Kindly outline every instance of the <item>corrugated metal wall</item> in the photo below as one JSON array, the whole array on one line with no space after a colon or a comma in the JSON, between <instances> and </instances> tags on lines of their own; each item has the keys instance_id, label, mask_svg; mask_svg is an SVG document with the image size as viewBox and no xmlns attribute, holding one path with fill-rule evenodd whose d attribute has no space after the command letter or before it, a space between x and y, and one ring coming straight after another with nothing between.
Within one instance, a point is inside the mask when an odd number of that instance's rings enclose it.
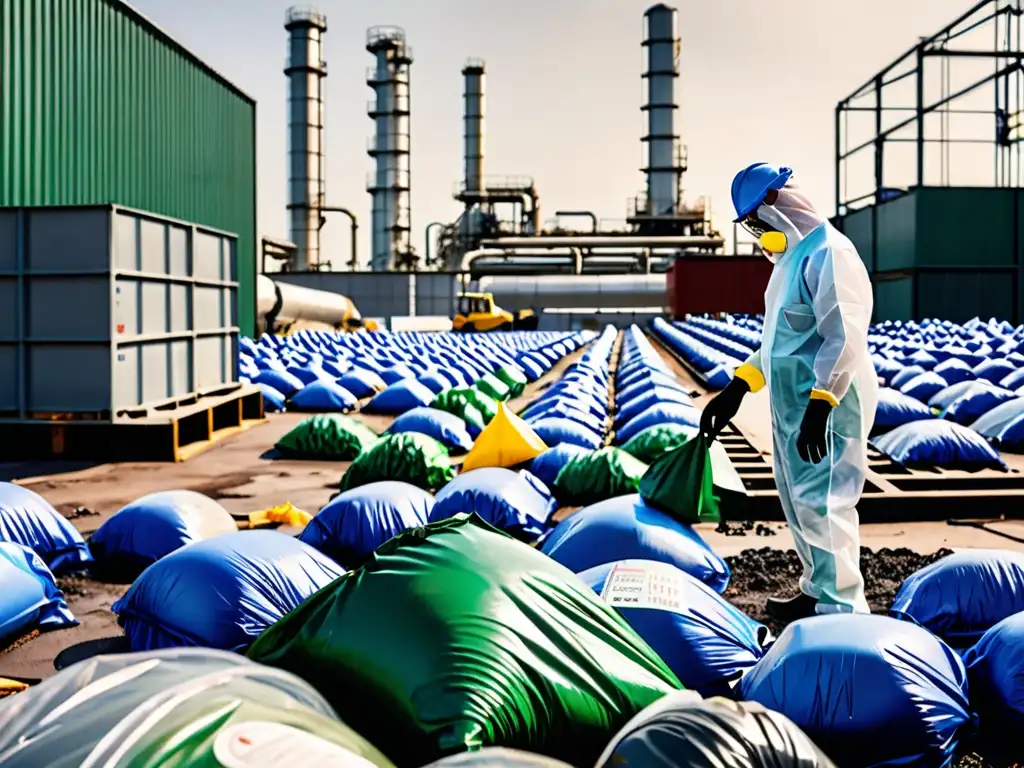
<instances>
[{"instance_id":1,"label":"corrugated metal wall","mask_svg":"<svg viewBox=\"0 0 1024 768\"><path fill-rule=\"evenodd\" d=\"M933 317L962 322L975 316L996 317L1018 323L1024 303L1024 242L1020 224L1024 203L1019 188L989 188L924 187L913 189L896 199L847 214L838 224L853 242L872 275L875 286L875 320L903 320Z\"/></svg>"},{"instance_id":2,"label":"corrugated metal wall","mask_svg":"<svg viewBox=\"0 0 1024 768\"><path fill-rule=\"evenodd\" d=\"M256 185L255 102L213 72L119 0L0 0L0 206L71 205L117 203L238 234L239 316L242 333L254 332L256 255Z\"/></svg>"}]
</instances>

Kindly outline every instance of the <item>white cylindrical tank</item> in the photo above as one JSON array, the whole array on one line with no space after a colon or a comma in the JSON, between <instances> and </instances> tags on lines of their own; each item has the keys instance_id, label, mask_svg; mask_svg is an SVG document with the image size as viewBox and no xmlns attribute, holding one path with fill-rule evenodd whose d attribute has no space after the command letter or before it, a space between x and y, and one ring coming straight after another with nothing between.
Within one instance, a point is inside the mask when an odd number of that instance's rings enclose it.
<instances>
[{"instance_id":1,"label":"white cylindrical tank","mask_svg":"<svg viewBox=\"0 0 1024 768\"><path fill-rule=\"evenodd\" d=\"M542 311L546 309L586 309L590 310L663 307L667 299L667 278L665 274L635 275L519 276L485 276L478 281L479 292L492 293L496 304L510 311L532 308Z\"/></svg>"},{"instance_id":2,"label":"white cylindrical tank","mask_svg":"<svg viewBox=\"0 0 1024 768\"><path fill-rule=\"evenodd\" d=\"M306 287L273 280L265 275L259 275L257 281L257 309L259 322L264 329L271 331L286 328L299 321L323 324L339 329L348 323L361 320L361 315L351 299L341 294Z\"/></svg>"}]
</instances>

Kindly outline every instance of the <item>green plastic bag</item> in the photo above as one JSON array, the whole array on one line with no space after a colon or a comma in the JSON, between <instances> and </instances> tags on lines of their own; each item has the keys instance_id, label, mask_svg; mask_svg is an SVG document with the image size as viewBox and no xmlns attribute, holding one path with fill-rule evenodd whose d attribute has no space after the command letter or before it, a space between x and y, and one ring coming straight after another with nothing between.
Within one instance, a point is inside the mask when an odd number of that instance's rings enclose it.
<instances>
[{"instance_id":1,"label":"green plastic bag","mask_svg":"<svg viewBox=\"0 0 1024 768\"><path fill-rule=\"evenodd\" d=\"M511 398L517 398L521 396L529 382L522 370L515 366L509 365L498 370L494 375L510 389L511 394Z\"/></svg>"},{"instance_id":2,"label":"green plastic bag","mask_svg":"<svg viewBox=\"0 0 1024 768\"><path fill-rule=\"evenodd\" d=\"M570 460L559 472L554 482L554 494L562 506L586 506L620 496L635 494L648 465L620 448L606 447Z\"/></svg>"},{"instance_id":3,"label":"green plastic bag","mask_svg":"<svg viewBox=\"0 0 1024 768\"><path fill-rule=\"evenodd\" d=\"M667 452L679 447L693 437L698 434L699 429L676 423L668 423L654 425L645 429L634 436L621 448L644 463L650 464Z\"/></svg>"},{"instance_id":4,"label":"green plastic bag","mask_svg":"<svg viewBox=\"0 0 1024 768\"><path fill-rule=\"evenodd\" d=\"M475 386L464 390L467 402L481 414L484 420L485 425L489 424L497 414L498 402L494 397L485 393Z\"/></svg>"},{"instance_id":5,"label":"green plastic bag","mask_svg":"<svg viewBox=\"0 0 1024 768\"><path fill-rule=\"evenodd\" d=\"M194 768L222 768L245 765L348 766L355 768L393 768L393 764L338 718L324 698L300 678L258 665L236 654L196 647L136 653L103 655L80 662L20 694L0 701L0 760L6 768L79 768L89 757L93 765L139 768L162 766L190 766Z\"/></svg>"},{"instance_id":6,"label":"green plastic bag","mask_svg":"<svg viewBox=\"0 0 1024 768\"><path fill-rule=\"evenodd\" d=\"M402 481L430 491L441 488L454 477L454 470L451 465L448 451L442 443L426 435L411 432L382 436L374 446L359 456L350 466L341 479L341 492L370 483L384 481Z\"/></svg>"},{"instance_id":7,"label":"green plastic bag","mask_svg":"<svg viewBox=\"0 0 1024 768\"><path fill-rule=\"evenodd\" d=\"M470 388L453 388L439 393L432 402L430 407L441 410L457 416L478 433L483 430L493 417L493 415L488 416L477 404L482 400L485 407L489 399L491 403L495 402L477 390ZM496 403L493 409L496 415Z\"/></svg>"},{"instance_id":8,"label":"green plastic bag","mask_svg":"<svg viewBox=\"0 0 1024 768\"><path fill-rule=\"evenodd\" d=\"M359 420L352 417L336 413L314 415L305 419L278 440L275 447L282 455L292 458L302 458L351 461L375 444L379 436Z\"/></svg>"},{"instance_id":9,"label":"green plastic bag","mask_svg":"<svg viewBox=\"0 0 1024 768\"><path fill-rule=\"evenodd\" d=\"M678 447L664 454L651 465L641 481L639 488L640 495L644 502L686 523L719 522L721 518L719 500L715 494L711 460L708 440L701 434Z\"/></svg>"},{"instance_id":10,"label":"green plastic bag","mask_svg":"<svg viewBox=\"0 0 1024 768\"><path fill-rule=\"evenodd\" d=\"M541 553L488 526L477 516L461 515L395 536L379 548L368 563L331 583L260 636L247 653L250 659L295 673L319 689L343 719L400 766L421 766L449 754L495 745L519 749L586 766L592 765L616 731L645 706L682 686L660 658L620 617L568 570Z\"/></svg>"},{"instance_id":11,"label":"green plastic bag","mask_svg":"<svg viewBox=\"0 0 1024 768\"><path fill-rule=\"evenodd\" d=\"M503 402L509 398L511 394L510 387L493 374L489 373L483 376L476 381L473 386L485 395L499 402Z\"/></svg>"}]
</instances>

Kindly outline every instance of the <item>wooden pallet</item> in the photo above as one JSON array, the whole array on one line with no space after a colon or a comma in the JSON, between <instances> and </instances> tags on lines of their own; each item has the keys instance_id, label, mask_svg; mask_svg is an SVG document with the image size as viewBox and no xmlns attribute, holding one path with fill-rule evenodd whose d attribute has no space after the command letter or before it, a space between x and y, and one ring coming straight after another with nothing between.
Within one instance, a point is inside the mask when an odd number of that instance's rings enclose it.
<instances>
[{"instance_id":1,"label":"wooden pallet","mask_svg":"<svg viewBox=\"0 0 1024 768\"><path fill-rule=\"evenodd\" d=\"M912 470L898 464L873 448L868 449L869 466L864 492L858 506L861 522L869 523L1008 518L1024 519L1024 475L1014 471L983 470L976 472L953 470ZM742 513L742 518L757 521L782 521L784 517L770 462L741 432L730 426L719 438L747 491L748 503Z\"/></svg>"},{"instance_id":2,"label":"wooden pallet","mask_svg":"<svg viewBox=\"0 0 1024 768\"><path fill-rule=\"evenodd\" d=\"M261 390L255 387L245 386L228 394L199 398L194 403L124 423L85 421L69 421L0 423L0 461L65 460L84 460L100 463L123 461L185 461L228 437L265 422Z\"/></svg>"}]
</instances>

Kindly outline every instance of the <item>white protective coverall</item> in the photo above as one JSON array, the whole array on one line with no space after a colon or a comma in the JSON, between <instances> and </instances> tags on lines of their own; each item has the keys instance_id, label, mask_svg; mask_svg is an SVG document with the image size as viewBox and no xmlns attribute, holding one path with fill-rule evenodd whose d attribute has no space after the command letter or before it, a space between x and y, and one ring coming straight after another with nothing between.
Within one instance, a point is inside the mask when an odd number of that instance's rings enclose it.
<instances>
[{"instance_id":1,"label":"white protective coverall","mask_svg":"<svg viewBox=\"0 0 1024 768\"><path fill-rule=\"evenodd\" d=\"M786 251L768 256L775 264L765 295L765 316L761 346L735 373L755 391L768 387L773 425L773 469L780 498L803 568L800 589L817 600L817 613L868 612L860 566L859 520L856 506L863 491L867 467L867 439L874 419L878 393L877 377L868 350L867 338L873 304L872 287L866 270L852 243L824 219L791 181L780 191L774 206L761 204L756 216L786 235ZM817 465L801 460L795 447L805 409L810 399L827 400L833 407L827 426L828 456Z\"/></svg>"}]
</instances>

